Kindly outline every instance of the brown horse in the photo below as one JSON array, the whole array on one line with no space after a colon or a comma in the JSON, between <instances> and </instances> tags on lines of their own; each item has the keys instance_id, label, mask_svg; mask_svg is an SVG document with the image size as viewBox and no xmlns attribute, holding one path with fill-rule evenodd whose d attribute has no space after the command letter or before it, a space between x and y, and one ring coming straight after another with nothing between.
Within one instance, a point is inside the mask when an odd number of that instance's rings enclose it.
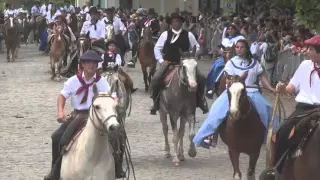
<instances>
[{"instance_id":1,"label":"brown horse","mask_svg":"<svg viewBox=\"0 0 320 180\"><path fill-rule=\"evenodd\" d=\"M76 14L75 13L71 13L68 17L70 18L66 20L68 20L68 25L71 29L73 33L74 33L77 38L80 36L76 35L76 34L78 31L78 19Z\"/></svg>"},{"instance_id":2,"label":"brown horse","mask_svg":"<svg viewBox=\"0 0 320 180\"><path fill-rule=\"evenodd\" d=\"M263 143L266 130L254 106L247 96L246 87L244 83L240 82L243 78L236 76L227 76L231 81L231 86L227 89L229 102L229 112L226 120L219 126L218 131L220 135L223 142L228 145L228 150L230 159L233 166L234 172L233 177L237 176L240 180L242 177L239 166L239 159L240 153L244 153L249 155L249 167L247 173L247 180L255 180L255 170L256 164L260 154L260 150Z\"/></svg>"},{"instance_id":3,"label":"brown horse","mask_svg":"<svg viewBox=\"0 0 320 180\"><path fill-rule=\"evenodd\" d=\"M154 55L154 43L152 37L151 30L149 27L145 27L143 31L143 38L140 43L138 53L139 51L139 53L138 57L141 65L141 67L143 74L143 78L145 85L145 91L148 92L151 80L155 72L157 64L157 62ZM149 68L149 73L147 70L148 66Z\"/></svg>"},{"instance_id":4,"label":"brown horse","mask_svg":"<svg viewBox=\"0 0 320 180\"><path fill-rule=\"evenodd\" d=\"M55 27L55 33L53 38L52 43L50 50L50 61L52 73L52 75L51 79L56 79L54 80L59 81L61 78L60 71L63 65L64 58L65 58L67 54L66 49L67 43L63 38L63 30L64 32L63 26L58 25L58 26Z\"/></svg>"},{"instance_id":5,"label":"brown horse","mask_svg":"<svg viewBox=\"0 0 320 180\"><path fill-rule=\"evenodd\" d=\"M7 48L7 60L9 63L11 59L12 62L14 62L17 55L20 43L19 32L18 20L12 16L9 16L6 20L4 26L4 34L5 44Z\"/></svg>"},{"instance_id":6,"label":"brown horse","mask_svg":"<svg viewBox=\"0 0 320 180\"><path fill-rule=\"evenodd\" d=\"M320 153L319 155L320 147L320 129L319 125L320 121L320 108L315 109L307 111L306 112L298 113L294 116L297 122L294 128L296 130L291 131L290 135L287 140L293 142L289 150L288 156L285 156L283 160L283 165L280 173L277 173L278 178L276 178L271 174L269 168L260 175L260 180L276 180L274 179L283 180L320 180ZM275 142L271 141L272 147L272 154L275 154L274 143ZM274 166L279 163L272 159ZM293 121L291 119L287 121ZM289 117L292 118L293 116Z\"/></svg>"}]
</instances>

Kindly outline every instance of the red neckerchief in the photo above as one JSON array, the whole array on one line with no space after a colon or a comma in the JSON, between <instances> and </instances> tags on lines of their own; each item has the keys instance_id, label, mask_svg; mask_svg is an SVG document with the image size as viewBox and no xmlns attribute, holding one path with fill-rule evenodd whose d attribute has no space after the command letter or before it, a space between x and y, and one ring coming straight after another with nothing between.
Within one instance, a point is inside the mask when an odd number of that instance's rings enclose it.
<instances>
[{"instance_id":1,"label":"red neckerchief","mask_svg":"<svg viewBox=\"0 0 320 180\"><path fill-rule=\"evenodd\" d=\"M314 69L311 71L310 76L310 88L311 86L312 74L315 72L317 72L320 79L320 66L316 66L318 65L315 63L314 64Z\"/></svg>"},{"instance_id":2,"label":"red neckerchief","mask_svg":"<svg viewBox=\"0 0 320 180\"><path fill-rule=\"evenodd\" d=\"M77 75L77 77L79 81L82 85L76 92L76 96L77 95L84 91L85 93L81 101L81 104L85 103L87 100L89 89L89 87L95 83L97 83L101 78L101 76L100 75L96 75L96 77L94 81L89 84L86 83L82 77L82 73L80 71Z\"/></svg>"}]
</instances>

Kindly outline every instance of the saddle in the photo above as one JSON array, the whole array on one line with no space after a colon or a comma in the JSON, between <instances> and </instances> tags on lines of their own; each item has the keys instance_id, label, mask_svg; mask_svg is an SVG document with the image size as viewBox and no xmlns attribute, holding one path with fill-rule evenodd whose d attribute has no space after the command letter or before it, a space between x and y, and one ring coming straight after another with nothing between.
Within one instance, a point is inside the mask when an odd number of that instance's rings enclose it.
<instances>
[{"instance_id":1,"label":"saddle","mask_svg":"<svg viewBox=\"0 0 320 180\"><path fill-rule=\"evenodd\" d=\"M179 70L179 65L170 65L168 68L168 69L164 77L164 82L166 87L169 87L173 78L174 74Z\"/></svg>"},{"instance_id":2,"label":"saddle","mask_svg":"<svg viewBox=\"0 0 320 180\"><path fill-rule=\"evenodd\" d=\"M303 154L303 151L315 131L318 127L320 122L320 108L316 108L316 109L305 111L301 113L294 114L287 119L284 123L279 130L282 131L288 130L289 135L284 137L282 136L277 137L279 132L272 136L272 140L274 143L278 143L282 146L288 143L280 143L286 141L290 141L289 147L278 147L276 154L277 153L281 152L284 148L287 149L278 161L276 167L280 173L285 160L289 159L293 160L297 158Z\"/></svg>"}]
</instances>

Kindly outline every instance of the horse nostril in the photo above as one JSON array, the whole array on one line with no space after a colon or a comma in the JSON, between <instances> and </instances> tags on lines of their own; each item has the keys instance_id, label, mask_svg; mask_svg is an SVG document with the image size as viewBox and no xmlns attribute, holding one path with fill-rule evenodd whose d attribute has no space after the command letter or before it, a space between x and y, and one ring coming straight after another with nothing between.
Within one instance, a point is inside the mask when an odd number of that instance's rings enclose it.
<instances>
[{"instance_id":1,"label":"horse nostril","mask_svg":"<svg viewBox=\"0 0 320 180\"><path fill-rule=\"evenodd\" d=\"M119 126L115 125L111 125L109 128L109 131L118 131L119 130Z\"/></svg>"}]
</instances>

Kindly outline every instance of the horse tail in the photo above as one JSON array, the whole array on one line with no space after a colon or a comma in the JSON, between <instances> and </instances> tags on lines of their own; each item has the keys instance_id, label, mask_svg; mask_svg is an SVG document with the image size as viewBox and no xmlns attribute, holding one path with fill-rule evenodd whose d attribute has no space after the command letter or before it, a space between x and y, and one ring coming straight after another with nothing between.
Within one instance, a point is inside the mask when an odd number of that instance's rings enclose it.
<instances>
[{"instance_id":1,"label":"horse tail","mask_svg":"<svg viewBox=\"0 0 320 180\"><path fill-rule=\"evenodd\" d=\"M129 109L127 117L128 116L129 117L131 113L132 107L132 96L131 89L129 93L128 92L129 98Z\"/></svg>"}]
</instances>

